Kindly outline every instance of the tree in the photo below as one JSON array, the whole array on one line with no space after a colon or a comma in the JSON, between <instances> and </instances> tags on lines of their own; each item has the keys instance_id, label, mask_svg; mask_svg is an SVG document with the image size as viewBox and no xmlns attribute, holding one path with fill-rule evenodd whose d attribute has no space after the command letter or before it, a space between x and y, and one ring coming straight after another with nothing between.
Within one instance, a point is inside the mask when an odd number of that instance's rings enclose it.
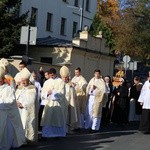
<instances>
[{"instance_id":1,"label":"tree","mask_svg":"<svg viewBox=\"0 0 150 150\"><path fill-rule=\"evenodd\" d=\"M92 25L92 33L97 34L101 30L109 34L105 34L108 35L103 37L106 38L108 43L113 43L111 49L120 53L126 54L137 60L138 59L143 60L150 59L150 0L123 0L125 1L117 0L99 0L98 3L98 14L99 18L94 18ZM106 29L108 30L103 30Z\"/></svg>"},{"instance_id":2,"label":"tree","mask_svg":"<svg viewBox=\"0 0 150 150\"><path fill-rule=\"evenodd\" d=\"M109 26L113 27L116 20L118 20L120 18L119 13L119 5L118 0L102 0L100 7L100 12L98 12L104 22L108 24Z\"/></svg>"},{"instance_id":3,"label":"tree","mask_svg":"<svg viewBox=\"0 0 150 150\"><path fill-rule=\"evenodd\" d=\"M7 57L14 53L15 47L18 43L19 41L21 25L22 26L27 24L26 20L27 16L27 13L20 16L19 15L19 11L21 3L21 0L0 0L0 57Z\"/></svg>"},{"instance_id":4,"label":"tree","mask_svg":"<svg viewBox=\"0 0 150 150\"><path fill-rule=\"evenodd\" d=\"M139 1L131 0L126 0L126 2L124 4L124 8L121 10L122 14L120 22L118 22L118 39L117 36L115 40L116 42L116 49L120 49L122 51L126 54L128 54L132 57L136 59L144 60L150 58L150 0L137 0ZM121 29L123 28L124 30Z\"/></svg>"},{"instance_id":5,"label":"tree","mask_svg":"<svg viewBox=\"0 0 150 150\"><path fill-rule=\"evenodd\" d=\"M94 36L98 35L101 30L103 37L103 39L104 37L106 41L105 45L109 47L111 51L113 51L114 45L113 33L110 27L103 21L102 20L98 15L99 14L96 14L91 25L90 30L90 34Z\"/></svg>"},{"instance_id":6,"label":"tree","mask_svg":"<svg viewBox=\"0 0 150 150\"><path fill-rule=\"evenodd\" d=\"M134 41L135 36L134 38L134 36L136 32L135 26L136 24L135 18L127 13L128 14L124 13L116 23L116 28L114 29L115 35L114 40L115 38L115 48L118 52L118 50L125 54L132 56L134 56L136 51L138 54L139 50L138 47L137 47L135 42ZM133 52L133 48L134 46L134 50Z\"/></svg>"},{"instance_id":7,"label":"tree","mask_svg":"<svg viewBox=\"0 0 150 150\"><path fill-rule=\"evenodd\" d=\"M114 52L115 43L114 38L115 34L114 34L115 32L113 31L115 27L116 20L120 19L119 18L119 9L118 0L109 0L101 1L99 0L98 3L98 11L93 20L93 22L90 29L90 33L93 35L96 35L100 32L98 31L102 31L103 35L103 36L106 40L106 47L107 45L110 49L112 54L113 50Z\"/></svg>"},{"instance_id":8,"label":"tree","mask_svg":"<svg viewBox=\"0 0 150 150\"><path fill-rule=\"evenodd\" d=\"M150 58L150 0L139 0L139 1L136 6L133 13L137 21L137 25L136 27L137 31L136 35L137 35L135 40L140 47L142 53L141 53L143 58L141 59L145 60L149 58Z\"/></svg>"}]
</instances>

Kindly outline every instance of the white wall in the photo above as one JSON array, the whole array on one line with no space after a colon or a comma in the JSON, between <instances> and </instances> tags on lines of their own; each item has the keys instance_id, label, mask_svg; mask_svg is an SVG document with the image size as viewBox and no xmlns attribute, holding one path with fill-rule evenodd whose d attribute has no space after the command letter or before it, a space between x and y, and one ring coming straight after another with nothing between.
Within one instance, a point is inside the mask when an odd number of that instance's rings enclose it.
<instances>
[{"instance_id":1,"label":"white wall","mask_svg":"<svg viewBox=\"0 0 150 150\"><path fill-rule=\"evenodd\" d=\"M80 15L80 11L77 10L72 8L67 7L67 5L69 5L73 6L74 4L74 0L68 0L68 3L66 3L61 0L22 0L22 6L20 12L20 14L22 14L28 11L29 11L29 16L31 16L31 7L34 7L38 9L38 16L37 20L38 34L37 33L38 38L50 36L68 40L72 40L72 35L73 21L79 22L78 23L78 27L79 29ZM90 12L85 11L85 7L84 6L83 28L85 24L86 25L90 26L92 22L92 20L97 10L97 0L91 0L90 4L91 4L90 8ZM46 26L47 12L52 13L53 15L53 19L52 32L50 32L46 31ZM66 36L64 36L60 35L60 29L61 17L67 18ZM87 0L83 0L85 1Z\"/></svg>"},{"instance_id":2,"label":"white wall","mask_svg":"<svg viewBox=\"0 0 150 150\"><path fill-rule=\"evenodd\" d=\"M75 75L74 74L74 69L78 67L80 67L82 72L82 74L86 79L88 82L94 75L94 70L96 69L100 69L102 74L102 76L109 75L110 75L112 78L113 74L114 57L101 55L100 54L92 53L84 51L80 51L80 49L73 49L72 54L71 60L71 64L72 64L70 68L71 72L71 76Z\"/></svg>"},{"instance_id":3,"label":"white wall","mask_svg":"<svg viewBox=\"0 0 150 150\"><path fill-rule=\"evenodd\" d=\"M100 69L102 73L103 76L108 75L113 76L113 67L115 58L108 55L104 55L96 53L90 52L88 52L79 48L66 48L60 47L62 48L57 47L45 48L39 47L35 47L31 49L30 48L29 56L33 58L37 61L40 61L40 57L52 57L53 59L53 65L57 65L65 62L70 62L70 68L72 78L74 75L74 69L78 67L80 67L82 71L82 75L87 79L88 82L93 76L93 73L95 69ZM35 56L35 52L36 50L36 54Z\"/></svg>"}]
</instances>

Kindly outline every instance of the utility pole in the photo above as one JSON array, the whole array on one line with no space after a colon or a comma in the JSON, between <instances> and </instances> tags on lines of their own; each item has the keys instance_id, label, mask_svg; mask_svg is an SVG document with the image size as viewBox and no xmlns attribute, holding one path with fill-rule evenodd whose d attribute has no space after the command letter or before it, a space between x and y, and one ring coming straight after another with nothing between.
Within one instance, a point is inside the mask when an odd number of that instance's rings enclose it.
<instances>
[{"instance_id":1,"label":"utility pole","mask_svg":"<svg viewBox=\"0 0 150 150\"><path fill-rule=\"evenodd\" d=\"M26 47L26 56L28 56L29 47L30 41L30 26L28 24L27 29L27 34L28 34Z\"/></svg>"}]
</instances>

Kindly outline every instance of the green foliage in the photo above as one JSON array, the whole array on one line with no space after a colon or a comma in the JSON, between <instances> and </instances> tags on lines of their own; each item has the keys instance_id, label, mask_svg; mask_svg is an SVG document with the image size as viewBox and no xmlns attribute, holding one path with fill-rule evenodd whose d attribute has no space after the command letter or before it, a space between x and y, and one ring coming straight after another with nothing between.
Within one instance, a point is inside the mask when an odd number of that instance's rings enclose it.
<instances>
[{"instance_id":1,"label":"green foliage","mask_svg":"<svg viewBox=\"0 0 150 150\"><path fill-rule=\"evenodd\" d=\"M21 26L26 25L27 23L26 21L27 13L22 15L23 16L19 16L19 9L21 4L21 0L0 0L0 57L7 57L14 53L16 44L19 43L20 33Z\"/></svg>"},{"instance_id":2,"label":"green foliage","mask_svg":"<svg viewBox=\"0 0 150 150\"><path fill-rule=\"evenodd\" d=\"M101 23L101 21L97 14L94 16L94 18L90 28L90 33L95 36L96 35L97 35L100 33L98 32L102 30L99 30L99 27Z\"/></svg>"},{"instance_id":3,"label":"green foliage","mask_svg":"<svg viewBox=\"0 0 150 150\"><path fill-rule=\"evenodd\" d=\"M102 20L97 14L96 14L91 25L90 30L90 34L94 36L98 35L101 30L102 32L103 39L104 37L106 41L106 46L107 46L112 50L114 50L114 42L112 29L103 21Z\"/></svg>"}]
</instances>

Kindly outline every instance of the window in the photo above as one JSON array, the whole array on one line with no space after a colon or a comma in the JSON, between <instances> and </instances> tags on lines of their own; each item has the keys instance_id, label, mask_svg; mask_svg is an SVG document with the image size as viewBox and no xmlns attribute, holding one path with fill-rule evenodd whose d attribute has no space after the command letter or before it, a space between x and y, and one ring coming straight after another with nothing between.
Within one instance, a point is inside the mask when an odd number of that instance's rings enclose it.
<instances>
[{"instance_id":1,"label":"window","mask_svg":"<svg viewBox=\"0 0 150 150\"><path fill-rule=\"evenodd\" d=\"M73 26L72 37L76 36L75 35L76 32L77 34L77 29L78 23L77 22L73 22Z\"/></svg>"},{"instance_id":2,"label":"window","mask_svg":"<svg viewBox=\"0 0 150 150\"><path fill-rule=\"evenodd\" d=\"M33 7L31 9L31 24L32 26L36 26L37 22L37 17L38 9Z\"/></svg>"},{"instance_id":3,"label":"window","mask_svg":"<svg viewBox=\"0 0 150 150\"><path fill-rule=\"evenodd\" d=\"M63 2L67 2L67 0L62 0Z\"/></svg>"},{"instance_id":4,"label":"window","mask_svg":"<svg viewBox=\"0 0 150 150\"><path fill-rule=\"evenodd\" d=\"M74 6L77 7L79 7L79 0L75 0L74 2Z\"/></svg>"},{"instance_id":5,"label":"window","mask_svg":"<svg viewBox=\"0 0 150 150\"><path fill-rule=\"evenodd\" d=\"M52 57L41 57L41 62L46 63L52 64Z\"/></svg>"},{"instance_id":6,"label":"window","mask_svg":"<svg viewBox=\"0 0 150 150\"><path fill-rule=\"evenodd\" d=\"M48 31L52 31L52 20L53 14L49 13L47 13L47 17L46 30Z\"/></svg>"},{"instance_id":7,"label":"window","mask_svg":"<svg viewBox=\"0 0 150 150\"><path fill-rule=\"evenodd\" d=\"M65 35L66 23L66 19L65 18L61 18L61 26L60 33L61 35Z\"/></svg>"},{"instance_id":8,"label":"window","mask_svg":"<svg viewBox=\"0 0 150 150\"><path fill-rule=\"evenodd\" d=\"M86 0L86 4L85 9L86 11L90 11L90 0Z\"/></svg>"}]
</instances>

